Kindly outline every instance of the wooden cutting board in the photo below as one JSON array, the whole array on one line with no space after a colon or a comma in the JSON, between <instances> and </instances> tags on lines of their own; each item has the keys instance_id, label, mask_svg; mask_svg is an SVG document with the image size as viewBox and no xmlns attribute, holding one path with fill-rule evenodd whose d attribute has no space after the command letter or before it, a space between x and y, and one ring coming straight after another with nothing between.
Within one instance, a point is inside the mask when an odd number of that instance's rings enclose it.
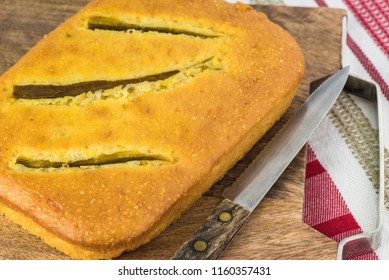
<instances>
[{"instance_id":1,"label":"wooden cutting board","mask_svg":"<svg viewBox=\"0 0 389 280\"><path fill-rule=\"evenodd\" d=\"M123 254L119 259L168 259L192 233L196 230L222 199L221 194L224 188L230 186L243 170L255 157L269 140L306 98L310 82L336 71L341 65L341 45L342 19L345 15L345 11L325 8L295 8L276 6L256 6L273 20L285 28L295 37L302 49L306 60L306 72L298 93L290 109L280 122L219 182L214 186L181 218L153 241L133 252ZM254 212L248 222L222 254L220 259L336 259L336 243L302 223L302 214L304 190L305 158L305 149L303 149ZM3 0L0 16L0 75L8 69L40 39L64 20L79 10L89 0L75 0L71 1L59 0ZM68 257L52 248L3 217L0 217L0 259L67 259Z\"/></svg>"}]
</instances>

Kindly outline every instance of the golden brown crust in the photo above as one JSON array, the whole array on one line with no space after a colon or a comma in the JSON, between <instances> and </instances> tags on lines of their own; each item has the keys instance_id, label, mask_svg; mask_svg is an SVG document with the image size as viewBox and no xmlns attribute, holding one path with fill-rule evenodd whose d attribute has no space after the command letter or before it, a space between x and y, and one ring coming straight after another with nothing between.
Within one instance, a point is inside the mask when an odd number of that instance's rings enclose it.
<instances>
[{"instance_id":1,"label":"golden brown crust","mask_svg":"<svg viewBox=\"0 0 389 280\"><path fill-rule=\"evenodd\" d=\"M126 250L133 250L156 236L172 222L249 150L287 109L302 78L304 67L301 51L291 36L261 14L242 4L232 5L220 0L173 1L169 0L148 1L140 0L95 0L47 36L13 67L0 78L0 212L50 244L74 258L111 258ZM177 75L158 81L146 81L125 87L85 93L70 97L37 99L15 98L14 86L64 86L86 82L128 80L164 73L177 70ZM136 26L132 32L88 28L88 21L94 17L105 17ZM90 164L90 157L101 161L101 157L125 155L129 162L117 162L100 165Z\"/></svg>"}]
</instances>

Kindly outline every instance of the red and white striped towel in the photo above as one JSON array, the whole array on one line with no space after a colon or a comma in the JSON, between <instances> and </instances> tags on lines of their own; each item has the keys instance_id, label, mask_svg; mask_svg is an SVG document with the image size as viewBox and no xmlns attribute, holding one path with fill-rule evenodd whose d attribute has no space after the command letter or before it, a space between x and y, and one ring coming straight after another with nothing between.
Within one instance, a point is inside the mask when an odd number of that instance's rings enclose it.
<instances>
[{"instance_id":1,"label":"red and white striped towel","mask_svg":"<svg viewBox=\"0 0 389 280\"><path fill-rule=\"evenodd\" d=\"M378 165L377 159L373 156L377 151L377 122L375 118L377 114L371 106L362 100L352 96L342 96L335 107L308 141L307 153L306 178L303 221L312 227L338 242L347 237L360 233L374 230L378 222L378 197L377 193L378 185L377 175ZM389 0L253 0L244 2L254 4L282 4L290 6L326 7L346 9L348 13L348 21L346 46L343 45L342 64L351 66L351 74L368 81L375 81L381 88L383 96L384 143L386 159L385 164L386 182L385 187L389 189L389 130L387 129L389 121ZM357 259L389 259L389 210L385 209L381 244L378 249L373 252L357 257ZM389 200L384 203L388 208Z\"/></svg>"}]
</instances>

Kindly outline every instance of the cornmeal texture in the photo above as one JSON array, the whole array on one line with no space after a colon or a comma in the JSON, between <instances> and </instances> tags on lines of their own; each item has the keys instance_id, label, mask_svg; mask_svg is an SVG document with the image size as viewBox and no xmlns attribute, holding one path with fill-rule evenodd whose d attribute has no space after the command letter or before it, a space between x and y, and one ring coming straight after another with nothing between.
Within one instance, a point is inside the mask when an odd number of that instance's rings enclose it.
<instances>
[{"instance_id":1,"label":"cornmeal texture","mask_svg":"<svg viewBox=\"0 0 389 280\"><path fill-rule=\"evenodd\" d=\"M174 221L233 166L284 113L292 101L303 75L304 65L302 53L293 38L264 15L243 4L230 4L220 0L97 0L92 2L45 37L8 71L0 79L0 213L57 249L76 259L109 259L147 243Z\"/></svg>"}]
</instances>

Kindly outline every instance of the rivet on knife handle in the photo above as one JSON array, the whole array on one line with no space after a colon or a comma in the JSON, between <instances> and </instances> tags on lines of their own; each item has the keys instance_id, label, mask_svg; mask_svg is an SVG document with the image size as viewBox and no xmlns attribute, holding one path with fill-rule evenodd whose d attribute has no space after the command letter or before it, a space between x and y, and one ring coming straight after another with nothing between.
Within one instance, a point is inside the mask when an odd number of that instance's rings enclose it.
<instances>
[{"instance_id":1,"label":"rivet on knife handle","mask_svg":"<svg viewBox=\"0 0 389 280\"><path fill-rule=\"evenodd\" d=\"M175 253L171 259L199 260L202 259L216 259L228 244L232 238L246 222L250 214L250 211L234 203L227 199L224 199L199 229L192 237L191 239L184 243L180 249Z\"/></svg>"}]
</instances>

